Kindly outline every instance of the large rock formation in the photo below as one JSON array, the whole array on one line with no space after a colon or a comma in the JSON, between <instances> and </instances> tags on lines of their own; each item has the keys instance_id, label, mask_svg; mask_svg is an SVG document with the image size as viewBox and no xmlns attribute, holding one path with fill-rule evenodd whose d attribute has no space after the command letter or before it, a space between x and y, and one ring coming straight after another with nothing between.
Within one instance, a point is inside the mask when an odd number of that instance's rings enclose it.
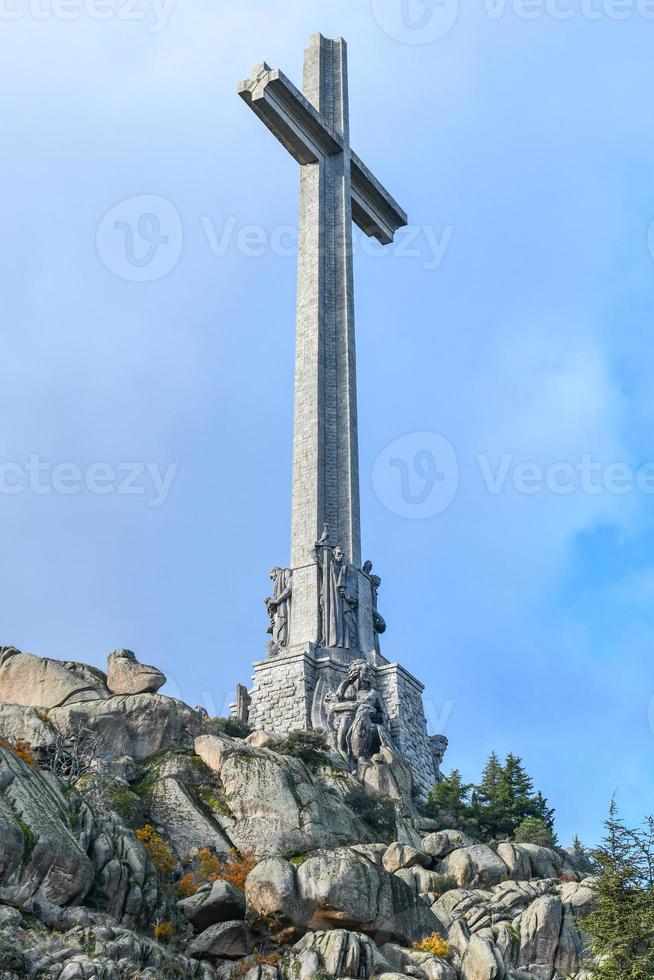
<instances>
[{"instance_id":1,"label":"large rock formation","mask_svg":"<svg viewBox=\"0 0 654 980\"><path fill-rule=\"evenodd\" d=\"M330 977L445 980L582 980L585 944L581 924L595 901L591 869L579 855L533 845L505 842L493 847L419 817L400 779L381 778L370 765L355 777L336 755L325 753L303 761L262 731L240 739L181 702L151 692L111 695L98 671L30 657L4 647L0 678L16 675L16 692L26 701L37 699L43 704L0 703L0 907L2 980L48 976L62 980L176 977L227 980L234 971L250 980ZM133 670L141 667L129 657L116 656ZM186 896L176 894L183 875ZM92 677L91 691L80 681ZM431 935L428 946L414 946Z\"/></svg>"},{"instance_id":2,"label":"large rock formation","mask_svg":"<svg viewBox=\"0 0 654 980\"><path fill-rule=\"evenodd\" d=\"M28 653L22 653L13 647L0 647L0 702L39 707L55 707L77 702L98 700L109 696L105 675L98 669L78 663L39 657Z\"/></svg>"},{"instance_id":3,"label":"large rock formation","mask_svg":"<svg viewBox=\"0 0 654 980\"><path fill-rule=\"evenodd\" d=\"M156 693L166 682L166 676L156 668L139 662L133 652L125 649L119 649L109 655L107 665L107 685L112 694L118 695Z\"/></svg>"},{"instance_id":4,"label":"large rock formation","mask_svg":"<svg viewBox=\"0 0 654 980\"><path fill-rule=\"evenodd\" d=\"M233 842L242 850L254 849L260 858L272 854L297 854L325 846L335 847L344 844L370 840L370 833L338 794L344 786L354 785L354 781L342 770L336 770L336 779L330 771L318 778L298 759L280 755L269 749L259 749L238 739L206 734L195 740L195 752L220 778L229 807L229 816L221 821Z\"/></svg>"}]
</instances>

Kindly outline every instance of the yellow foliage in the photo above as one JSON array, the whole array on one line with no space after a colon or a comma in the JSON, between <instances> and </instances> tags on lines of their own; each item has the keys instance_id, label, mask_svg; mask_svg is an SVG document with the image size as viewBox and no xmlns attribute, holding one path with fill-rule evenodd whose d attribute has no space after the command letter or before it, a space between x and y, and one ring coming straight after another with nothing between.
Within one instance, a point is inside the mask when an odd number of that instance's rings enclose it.
<instances>
[{"instance_id":1,"label":"yellow foliage","mask_svg":"<svg viewBox=\"0 0 654 980\"><path fill-rule=\"evenodd\" d=\"M246 878L257 862L253 851L248 851L241 854L235 849L230 850L226 858L217 856L207 849L201 849L198 853L199 867L183 876L178 885L178 891L181 897L188 897L195 894L199 888L206 884L211 884L217 880L224 880L243 891Z\"/></svg>"},{"instance_id":2,"label":"yellow foliage","mask_svg":"<svg viewBox=\"0 0 654 980\"><path fill-rule=\"evenodd\" d=\"M156 832L152 826L148 824L142 828L136 831L136 837L144 847L148 854L152 863L159 873L164 876L170 874L176 866L177 862L174 856L169 848L162 838Z\"/></svg>"},{"instance_id":3,"label":"yellow foliage","mask_svg":"<svg viewBox=\"0 0 654 980\"><path fill-rule=\"evenodd\" d=\"M197 891L200 886L195 884L193 873L186 873L180 880L177 887L178 894L180 898L185 898L193 896Z\"/></svg>"},{"instance_id":4,"label":"yellow foliage","mask_svg":"<svg viewBox=\"0 0 654 980\"><path fill-rule=\"evenodd\" d=\"M245 880L257 863L253 850L249 850L241 854L237 850L233 849L229 853L227 861L224 863L222 871L219 877L231 884L238 889L243 891L245 886Z\"/></svg>"},{"instance_id":5,"label":"yellow foliage","mask_svg":"<svg viewBox=\"0 0 654 980\"><path fill-rule=\"evenodd\" d=\"M13 740L3 737L0 740L1 746L13 752L19 758L28 765L34 769L39 768L32 751L30 743L20 739Z\"/></svg>"},{"instance_id":6,"label":"yellow foliage","mask_svg":"<svg viewBox=\"0 0 654 980\"><path fill-rule=\"evenodd\" d=\"M168 921L162 921L155 926L153 931L156 939L163 943L168 943L172 939L174 932L174 928L172 922Z\"/></svg>"},{"instance_id":7,"label":"yellow foliage","mask_svg":"<svg viewBox=\"0 0 654 980\"><path fill-rule=\"evenodd\" d=\"M417 950L423 952L446 958L451 957L451 951L448 942L446 941L436 933L434 933L413 944L411 947Z\"/></svg>"}]
</instances>

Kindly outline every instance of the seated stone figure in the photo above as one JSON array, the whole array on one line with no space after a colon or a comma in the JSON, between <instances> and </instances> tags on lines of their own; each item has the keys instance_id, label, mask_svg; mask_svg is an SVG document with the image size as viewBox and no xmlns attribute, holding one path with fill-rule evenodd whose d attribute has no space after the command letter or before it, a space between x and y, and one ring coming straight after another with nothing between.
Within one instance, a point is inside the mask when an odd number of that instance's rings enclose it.
<instances>
[{"instance_id":1,"label":"seated stone figure","mask_svg":"<svg viewBox=\"0 0 654 980\"><path fill-rule=\"evenodd\" d=\"M332 735L335 748L345 757L354 770L361 759L369 759L380 751L381 747L391 742L387 730L385 708L381 696L372 686L369 664L363 660L357 660L350 665L346 680L341 683L334 694L328 693L325 698L327 706L327 719Z\"/></svg>"}]
</instances>

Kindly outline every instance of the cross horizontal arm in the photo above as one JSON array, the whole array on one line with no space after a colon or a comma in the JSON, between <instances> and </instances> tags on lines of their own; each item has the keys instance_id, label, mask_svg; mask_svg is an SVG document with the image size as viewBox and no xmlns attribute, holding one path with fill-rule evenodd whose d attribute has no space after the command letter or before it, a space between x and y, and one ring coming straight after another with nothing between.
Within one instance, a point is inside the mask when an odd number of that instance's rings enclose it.
<instances>
[{"instance_id":1,"label":"cross horizontal arm","mask_svg":"<svg viewBox=\"0 0 654 980\"><path fill-rule=\"evenodd\" d=\"M317 163L321 156L330 156L345 150L342 138L326 124L312 105L281 71L269 69L267 65L255 66L252 79L240 83L237 92L300 164Z\"/></svg>"},{"instance_id":2,"label":"cross horizontal arm","mask_svg":"<svg viewBox=\"0 0 654 980\"><path fill-rule=\"evenodd\" d=\"M383 245L393 243L395 232L408 223L408 216L354 152L351 152L352 213L353 221L370 237L374 237Z\"/></svg>"},{"instance_id":3,"label":"cross horizontal arm","mask_svg":"<svg viewBox=\"0 0 654 980\"><path fill-rule=\"evenodd\" d=\"M272 70L265 63L255 67L251 79L241 82L238 87L238 93L270 130L301 165L319 162L320 158L349 150L344 140L323 118L314 107L280 70ZM355 153L351 152L352 219L369 237L374 237L383 245L391 243L397 230L407 224L407 215Z\"/></svg>"}]
</instances>

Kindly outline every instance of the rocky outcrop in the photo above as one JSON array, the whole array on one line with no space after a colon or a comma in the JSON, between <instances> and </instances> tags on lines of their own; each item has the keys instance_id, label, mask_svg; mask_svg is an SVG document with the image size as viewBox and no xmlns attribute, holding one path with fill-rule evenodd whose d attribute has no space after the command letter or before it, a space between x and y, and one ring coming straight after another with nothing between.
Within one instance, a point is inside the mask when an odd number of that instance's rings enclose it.
<instances>
[{"instance_id":1,"label":"rocky outcrop","mask_svg":"<svg viewBox=\"0 0 654 980\"><path fill-rule=\"evenodd\" d=\"M5 774L0 799L0 839L3 845L0 849L0 902L24 908L34 901L44 900L60 906L83 901L90 889L93 879L93 867L84 847L73 828L74 809L56 780L49 780L6 748L0 747L0 770Z\"/></svg>"},{"instance_id":2,"label":"rocky outcrop","mask_svg":"<svg viewBox=\"0 0 654 980\"><path fill-rule=\"evenodd\" d=\"M196 931L200 932L218 923L245 918L246 907L244 894L225 881L217 880L212 884L204 887L194 895L179 902L178 907L193 926Z\"/></svg>"},{"instance_id":3,"label":"rocky outcrop","mask_svg":"<svg viewBox=\"0 0 654 980\"><path fill-rule=\"evenodd\" d=\"M109 696L105 676L99 669L75 662L55 660L21 652L12 647L1 647L0 652L0 702L37 707L55 707L78 702L98 700Z\"/></svg>"},{"instance_id":4,"label":"rocky outcrop","mask_svg":"<svg viewBox=\"0 0 654 980\"><path fill-rule=\"evenodd\" d=\"M455 850L472 846L475 842L466 835L458 831L448 829L437 832L428 833L422 841L422 849L428 854L436 858L441 859L446 857Z\"/></svg>"},{"instance_id":5,"label":"rocky outcrop","mask_svg":"<svg viewBox=\"0 0 654 980\"><path fill-rule=\"evenodd\" d=\"M448 960L442 957L419 951L413 948L402 948L393 944L387 944L382 947L382 952L392 967L402 976L411 976L418 977L422 980L458 980L457 970L450 964Z\"/></svg>"},{"instance_id":6,"label":"rocky outcrop","mask_svg":"<svg viewBox=\"0 0 654 980\"><path fill-rule=\"evenodd\" d=\"M227 980L234 969L249 980L308 980L317 976L436 980L584 980L583 919L594 905L589 863L578 853L508 842L491 847L418 815L390 761L362 768L357 778L335 756L306 762L280 753L278 741L261 731L242 739L228 736L199 711L152 691L164 676L119 651L110 658L109 686L127 693L111 694L101 675L63 664L67 681L94 678L95 698L48 706L0 702L0 921L10 969L1 980L50 976L55 980L119 980L137 974L145 980L169 977ZM175 887L184 871L197 892L180 901ZM5 647L0 657L0 673L25 655ZM222 878L230 861L235 861L231 881L240 882L256 858L242 891ZM377 838L389 834L388 801L396 801L394 837ZM359 799L371 807L364 822L352 807ZM167 949L152 937L155 926L172 942Z\"/></svg>"},{"instance_id":7,"label":"rocky outcrop","mask_svg":"<svg viewBox=\"0 0 654 980\"><path fill-rule=\"evenodd\" d=\"M481 844L457 849L448 854L444 859L442 865L445 872L453 877L461 887L491 887L499 882L508 875L507 867L501 858L489 846Z\"/></svg>"},{"instance_id":8,"label":"rocky outcrop","mask_svg":"<svg viewBox=\"0 0 654 980\"><path fill-rule=\"evenodd\" d=\"M79 925L53 925L54 932L44 930L34 931L28 927L28 922L21 923L21 915L3 935L3 967L9 971L1 974L5 980L39 980L48 976L58 980L84 980L89 977L107 980L122 980L133 977L142 980L161 980L166 977L184 978L184 980L224 980L225 975L207 962L202 962L109 921L102 921L88 912Z\"/></svg>"},{"instance_id":9,"label":"rocky outcrop","mask_svg":"<svg viewBox=\"0 0 654 980\"><path fill-rule=\"evenodd\" d=\"M166 676L155 667L141 664L131 650L119 649L109 655L107 663L107 685L111 693L115 695L133 695L147 693L156 693L166 682Z\"/></svg>"},{"instance_id":10,"label":"rocky outcrop","mask_svg":"<svg viewBox=\"0 0 654 980\"><path fill-rule=\"evenodd\" d=\"M241 959L253 952L257 942L257 938L243 921L238 920L217 923L209 927L193 940L188 947L188 951L191 956L198 959L209 959L215 961L226 959L232 960Z\"/></svg>"},{"instance_id":11,"label":"rocky outcrop","mask_svg":"<svg viewBox=\"0 0 654 980\"><path fill-rule=\"evenodd\" d=\"M335 977L343 978L370 977L391 969L390 964L372 940L366 935L341 929L307 933L293 948L299 955L299 963L306 968L313 967L313 973L308 975L314 976L320 968Z\"/></svg>"},{"instance_id":12,"label":"rocky outcrop","mask_svg":"<svg viewBox=\"0 0 654 980\"><path fill-rule=\"evenodd\" d=\"M27 740L36 750L46 750L62 736L67 738L83 731L94 736L94 753L108 760L123 757L142 760L173 747L192 749L194 738L202 732L205 723L201 714L178 700L161 695L142 694L129 696L112 696L105 699L71 704L42 711L12 703L0 703L0 730L6 737Z\"/></svg>"},{"instance_id":13,"label":"rocky outcrop","mask_svg":"<svg viewBox=\"0 0 654 980\"><path fill-rule=\"evenodd\" d=\"M54 909L91 902L118 922L133 928L148 924L165 906L157 875L142 846L113 812L95 813L85 803L79 793L56 778L29 766L9 750L0 747L0 772L12 774L0 794L0 833L9 846L0 848L0 901L25 909L36 907Z\"/></svg>"},{"instance_id":14,"label":"rocky outcrop","mask_svg":"<svg viewBox=\"0 0 654 980\"><path fill-rule=\"evenodd\" d=\"M232 841L241 850L253 849L260 858L273 854L296 854L310 851L322 846L337 847L347 843L370 840L370 833L340 798L335 788L330 788L325 779L311 772L300 760L278 754L269 749L258 749L237 739L214 735L204 735L195 741L195 753L219 776L231 814L220 821ZM343 773L339 783L348 782Z\"/></svg>"},{"instance_id":15,"label":"rocky outcrop","mask_svg":"<svg viewBox=\"0 0 654 980\"><path fill-rule=\"evenodd\" d=\"M281 934L339 928L362 932L380 942L395 941L406 945L440 929L438 921L428 908L402 880L388 872L368 856L353 848L339 848L314 852L296 868L291 863L278 858L263 862L256 867L246 881L246 896L249 908L259 921L273 922Z\"/></svg>"}]
</instances>

